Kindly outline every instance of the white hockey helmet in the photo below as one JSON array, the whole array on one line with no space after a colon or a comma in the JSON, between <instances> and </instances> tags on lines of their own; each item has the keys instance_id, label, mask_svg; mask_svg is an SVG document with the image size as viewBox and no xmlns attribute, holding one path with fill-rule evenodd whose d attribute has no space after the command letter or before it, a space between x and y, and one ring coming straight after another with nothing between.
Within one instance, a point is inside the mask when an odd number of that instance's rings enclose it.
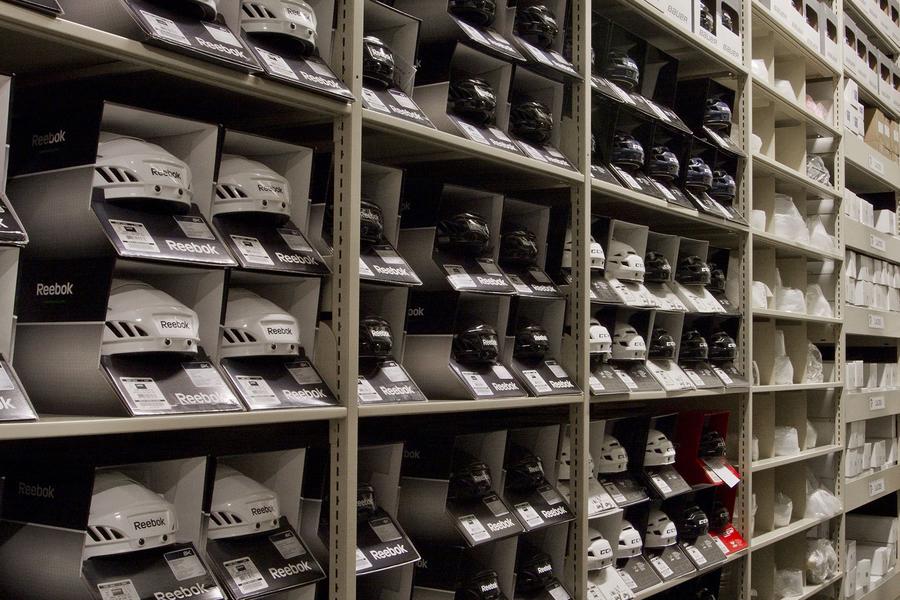
<instances>
[{"instance_id":1,"label":"white hockey helmet","mask_svg":"<svg viewBox=\"0 0 900 600\"><path fill-rule=\"evenodd\" d=\"M594 571L601 570L612 565L614 557L613 550L609 542L602 536L600 532L590 527L588 531L590 542L588 549L587 566L587 571Z\"/></svg>"},{"instance_id":2,"label":"white hockey helmet","mask_svg":"<svg viewBox=\"0 0 900 600\"><path fill-rule=\"evenodd\" d=\"M216 468L216 475L208 524L208 539L228 538L269 531L278 528L281 515L277 496L274 492L229 466L219 463Z\"/></svg>"},{"instance_id":3,"label":"white hockey helmet","mask_svg":"<svg viewBox=\"0 0 900 600\"><path fill-rule=\"evenodd\" d=\"M632 325L625 323L617 323L615 329L612 348L612 358L616 360L644 360L646 355L646 345L643 338Z\"/></svg>"},{"instance_id":4,"label":"white hockey helmet","mask_svg":"<svg viewBox=\"0 0 900 600\"><path fill-rule=\"evenodd\" d=\"M643 542L640 535L630 522L623 519L619 535L617 551L616 552L616 559L625 559L640 555L642 551Z\"/></svg>"},{"instance_id":5,"label":"white hockey helmet","mask_svg":"<svg viewBox=\"0 0 900 600\"><path fill-rule=\"evenodd\" d=\"M296 319L275 304L244 288L231 288L229 292L224 326L222 330L220 352L221 357L277 355L297 355L299 348L299 327Z\"/></svg>"},{"instance_id":6,"label":"white hockey helmet","mask_svg":"<svg viewBox=\"0 0 900 600\"><path fill-rule=\"evenodd\" d=\"M600 454L597 464L597 472L603 474L621 473L627 469L628 457L626 451L617 438L611 435L606 435L601 445Z\"/></svg>"},{"instance_id":7,"label":"white hockey helmet","mask_svg":"<svg viewBox=\"0 0 900 600\"><path fill-rule=\"evenodd\" d=\"M102 340L102 354L107 355L129 353L154 352L169 352L196 353L199 343L199 321L195 312L169 295L143 282L125 279L113 279Z\"/></svg>"},{"instance_id":8,"label":"white hockey helmet","mask_svg":"<svg viewBox=\"0 0 900 600\"><path fill-rule=\"evenodd\" d=\"M612 339L607 328L601 324L597 318L591 318L589 326L589 353L592 355L611 354L612 350Z\"/></svg>"},{"instance_id":9,"label":"white hockey helmet","mask_svg":"<svg viewBox=\"0 0 900 600\"><path fill-rule=\"evenodd\" d=\"M291 193L289 182L282 176L264 164L242 156L225 154L220 162L212 214L251 212L274 214L286 217L290 215Z\"/></svg>"},{"instance_id":10,"label":"white hockey helmet","mask_svg":"<svg viewBox=\"0 0 900 600\"><path fill-rule=\"evenodd\" d=\"M645 272L645 268L643 258L637 254L632 246L613 238L610 242L607 272L609 276L624 280L633 281L643 281Z\"/></svg>"},{"instance_id":11,"label":"white hockey helmet","mask_svg":"<svg viewBox=\"0 0 900 600\"><path fill-rule=\"evenodd\" d=\"M84 550L84 559L99 556L118 554L162 546L175 542L174 535L179 527L174 506L162 497L118 471L97 471L95 478Z\"/></svg>"},{"instance_id":12,"label":"white hockey helmet","mask_svg":"<svg viewBox=\"0 0 900 600\"><path fill-rule=\"evenodd\" d=\"M662 548L672 545L676 542L677 534L677 530L675 525L664 512L657 508L653 508L650 512L645 535L645 545L649 548Z\"/></svg>"},{"instance_id":13,"label":"white hockey helmet","mask_svg":"<svg viewBox=\"0 0 900 600\"><path fill-rule=\"evenodd\" d=\"M311 54L317 47L317 17L312 7L306 2L302 0L241 0L241 26L247 33L273 34L289 38L297 44L304 55Z\"/></svg>"},{"instance_id":14,"label":"white hockey helmet","mask_svg":"<svg viewBox=\"0 0 900 600\"><path fill-rule=\"evenodd\" d=\"M189 9L193 10L201 15L201 20L208 21L215 21L218 12L217 7L216 0L182 0L182 3L187 5Z\"/></svg>"},{"instance_id":15,"label":"white hockey helmet","mask_svg":"<svg viewBox=\"0 0 900 600\"><path fill-rule=\"evenodd\" d=\"M593 270L602 270L605 266L605 256L602 246L591 235L589 249L589 256L590 268ZM561 267L567 269L572 269L572 234L571 229L567 229L565 239L562 258Z\"/></svg>"},{"instance_id":16,"label":"white hockey helmet","mask_svg":"<svg viewBox=\"0 0 900 600\"><path fill-rule=\"evenodd\" d=\"M158 145L133 137L105 132L101 132L97 150L93 186L102 189L107 200L158 200L173 204L179 209L185 211L189 208L192 200L192 178L190 168L186 163Z\"/></svg>"},{"instance_id":17,"label":"white hockey helmet","mask_svg":"<svg viewBox=\"0 0 900 600\"><path fill-rule=\"evenodd\" d=\"M676 451L673 444L664 433L656 429L649 429L644 456L644 466L660 466L674 464L676 456Z\"/></svg>"},{"instance_id":18,"label":"white hockey helmet","mask_svg":"<svg viewBox=\"0 0 900 600\"><path fill-rule=\"evenodd\" d=\"M560 457L557 472L557 479L563 481L567 481L571 479L572 470L571 465L571 459L570 454L571 450L569 438L567 434L563 439L560 446ZM589 477L593 479L595 472L595 466L592 456L588 453L588 465Z\"/></svg>"}]
</instances>

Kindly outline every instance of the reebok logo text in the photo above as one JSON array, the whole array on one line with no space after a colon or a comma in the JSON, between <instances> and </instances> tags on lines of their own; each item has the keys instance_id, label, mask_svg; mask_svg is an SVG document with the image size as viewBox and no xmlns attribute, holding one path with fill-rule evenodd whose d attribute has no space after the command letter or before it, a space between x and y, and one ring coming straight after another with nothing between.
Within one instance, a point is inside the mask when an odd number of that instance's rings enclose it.
<instances>
[{"instance_id":1,"label":"reebok logo text","mask_svg":"<svg viewBox=\"0 0 900 600\"><path fill-rule=\"evenodd\" d=\"M382 550L370 550L369 552L373 559L378 560L402 555L408 553L408 550L406 549L404 544L400 543L386 548Z\"/></svg>"},{"instance_id":2,"label":"reebok logo text","mask_svg":"<svg viewBox=\"0 0 900 600\"><path fill-rule=\"evenodd\" d=\"M487 523L487 527L490 531L494 532L501 531L508 528L513 527L514 524L511 518L507 518L502 520L495 523Z\"/></svg>"},{"instance_id":3,"label":"reebok logo text","mask_svg":"<svg viewBox=\"0 0 900 600\"><path fill-rule=\"evenodd\" d=\"M26 496L38 498L51 499L55 499L55 488L52 486L42 486L38 484L30 484L23 482L18 483L17 493L22 496Z\"/></svg>"},{"instance_id":4,"label":"reebok logo text","mask_svg":"<svg viewBox=\"0 0 900 600\"><path fill-rule=\"evenodd\" d=\"M139 530L149 529L166 526L165 518L160 517L158 518L152 518L142 521L134 521L132 524L135 531L141 531Z\"/></svg>"},{"instance_id":5,"label":"reebok logo text","mask_svg":"<svg viewBox=\"0 0 900 600\"><path fill-rule=\"evenodd\" d=\"M170 240L166 240L166 244L170 250L181 252L185 252L197 254L220 255L219 249L210 244L200 244L193 242L183 243Z\"/></svg>"},{"instance_id":6,"label":"reebok logo text","mask_svg":"<svg viewBox=\"0 0 900 600\"><path fill-rule=\"evenodd\" d=\"M36 295L41 296L63 296L72 295L74 292L74 284L71 282L66 282L64 283L53 283L49 284L41 283L37 283L36 288Z\"/></svg>"},{"instance_id":7,"label":"reebok logo text","mask_svg":"<svg viewBox=\"0 0 900 600\"><path fill-rule=\"evenodd\" d=\"M270 576L275 579L283 578L307 572L312 570L312 567L308 561L301 561L296 563L290 564L282 568L269 568Z\"/></svg>"},{"instance_id":8,"label":"reebok logo text","mask_svg":"<svg viewBox=\"0 0 900 600\"><path fill-rule=\"evenodd\" d=\"M179 588L169 592L154 592L154 600L180 600L205 594L210 591L205 583L198 583L188 587L182 586Z\"/></svg>"},{"instance_id":9,"label":"reebok logo text","mask_svg":"<svg viewBox=\"0 0 900 600\"><path fill-rule=\"evenodd\" d=\"M66 142L66 129L60 129L59 131L42 134L36 134L32 135L31 142L31 147L37 147L51 145Z\"/></svg>"},{"instance_id":10,"label":"reebok logo text","mask_svg":"<svg viewBox=\"0 0 900 600\"><path fill-rule=\"evenodd\" d=\"M203 47L208 49L213 50L239 58L248 60L248 58L243 51L237 48L232 48L220 43L213 43L199 37L195 36L195 40Z\"/></svg>"}]
</instances>

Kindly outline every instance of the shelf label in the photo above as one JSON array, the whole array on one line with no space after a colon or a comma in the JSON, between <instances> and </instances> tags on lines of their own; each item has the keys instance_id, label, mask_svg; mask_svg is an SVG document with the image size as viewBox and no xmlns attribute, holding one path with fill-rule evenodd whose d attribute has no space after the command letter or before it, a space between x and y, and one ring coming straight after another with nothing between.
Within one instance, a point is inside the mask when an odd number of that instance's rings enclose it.
<instances>
[{"instance_id":1,"label":"shelf label","mask_svg":"<svg viewBox=\"0 0 900 600\"><path fill-rule=\"evenodd\" d=\"M882 493L885 491L885 482L884 478L880 478L873 481L869 482L869 497L872 497Z\"/></svg>"},{"instance_id":2,"label":"shelf label","mask_svg":"<svg viewBox=\"0 0 900 600\"><path fill-rule=\"evenodd\" d=\"M868 164L870 169L875 172L884 176L885 170L884 164L879 159L872 155L869 155L868 160Z\"/></svg>"},{"instance_id":3,"label":"shelf label","mask_svg":"<svg viewBox=\"0 0 900 600\"><path fill-rule=\"evenodd\" d=\"M882 252L886 251L886 241L882 238L871 233L869 243L871 248Z\"/></svg>"},{"instance_id":4,"label":"shelf label","mask_svg":"<svg viewBox=\"0 0 900 600\"><path fill-rule=\"evenodd\" d=\"M883 315L873 314L867 314L867 324L868 328L873 329L883 330L885 326L884 317Z\"/></svg>"},{"instance_id":5,"label":"shelf label","mask_svg":"<svg viewBox=\"0 0 900 600\"><path fill-rule=\"evenodd\" d=\"M869 398L869 410L872 411L883 410L886 406L885 397L881 395L877 396L873 396Z\"/></svg>"}]
</instances>

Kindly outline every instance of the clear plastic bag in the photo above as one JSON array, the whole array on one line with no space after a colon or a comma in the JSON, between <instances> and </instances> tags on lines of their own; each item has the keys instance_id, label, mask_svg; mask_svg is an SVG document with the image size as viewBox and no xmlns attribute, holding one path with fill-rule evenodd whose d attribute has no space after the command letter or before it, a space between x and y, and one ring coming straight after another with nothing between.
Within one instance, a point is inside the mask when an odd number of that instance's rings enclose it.
<instances>
[{"instance_id":1,"label":"clear plastic bag","mask_svg":"<svg viewBox=\"0 0 900 600\"><path fill-rule=\"evenodd\" d=\"M823 360L821 352L814 344L808 342L808 349L806 367L803 379L803 383L822 383L824 379Z\"/></svg>"},{"instance_id":2,"label":"clear plastic bag","mask_svg":"<svg viewBox=\"0 0 900 600\"><path fill-rule=\"evenodd\" d=\"M808 540L807 545L806 570L807 576L807 583L815 585L829 580L837 575L838 557L833 545L830 540L824 539L817 539L815 540Z\"/></svg>"},{"instance_id":3,"label":"clear plastic bag","mask_svg":"<svg viewBox=\"0 0 900 600\"><path fill-rule=\"evenodd\" d=\"M843 506L841 501L832 492L822 485L809 468L806 468L806 487L807 495L806 508L804 517L819 519L833 516L843 511Z\"/></svg>"},{"instance_id":4,"label":"clear plastic bag","mask_svg":"<svg viewBox=\"0 0 900 600\"><path fill-rule=\"evenodd\" d=\"M806 292L806 303L807 313L811 315L831 318L833 315L833 309L825 296L824 292L819 284L808 284Z\"/></svg>"},{"instance_id":5,"label":"clear plastic bag","mask_svg":"<svg viewBox=\"0 0 900 600\"><path fill-rule=\"evenodd\" d=\"M809 219L807 226L809 243L812 246L828 251L834 250L836 246L834 236L829 234L821 217L819 216L814 216Z\"/></svg>"},{"instance_id":6,"label":"clear plastic bag","mask_svg":"<svg viewBox=\"0 0 900 600\"><path fill-rule=\"evenodd\" d=\"M792 197L784 194L777 193L774 197L774 210L772 220L769 227L769 232L777 236L793 240L804 243L809 243L808 232L805 220L795 205Z\"/></svg>"},{"instance_id":7,"label":"clear plastic bag","mask_svg":"<svg viewBox=\"0 0 900 600\"><path fill-rule=\"evenodd\" d=\"M750 223L751 227L761 231L765 231L766 227L766 215L765 211L758 209L751 210Z\"/></svg>"},{"instance_id":8,"label":"clear plastic bag","mask_svg":"<svg viewBox=\"0 0 900 600\"><path fill-rule=\"evenodd\" d=\"M830 185L831 183L831 176L821 156L815 155L809 155L807 158L807 176L819 183Z\"/></svg>"},{"instance_id":9,"label":"clear plastic bag","mask_svg":"<svg viewBox=\"0 0 900 600\"><path fill-rule=\"evenodd\" d=\"M806 313L807 309L806 296L802 290L795 288L781 286L777 286L775 290L775 308L780 311L802 313Z\"/></svg>"},{"instance_id":10,"label":"clear plastic bag","mask_svg":"<svg viewBox=\"0 0 900 600\"><path fill-rule=\"evenodd\" d=\"M785 385L793 383L794 375L793 366L789 357L785 356L776 356L774 360L772 382L773 385Z\"/></svg>"},{"instance_id":11,"label":"clear plastic bag","mask_svg":"<svg viewBox=\"0 0 900 600\"><path fill-rule=\"evenodd\" d=\"M799 443L799 436L796 428L788 426L776 426L774 432L774 440L773 451L775 456L791 456L799 454L801 451Z\"/></svg>"},{"instance_id":12,"label":"clear plastic bag","mask_svg":"<svg viewBox=\"0 0 900 600\"><path fill-rule=\"evenodd\" d=\"M806 425L806 431L805 448L810 449L815 448L817 444L817 431L813 425L811 421L807 420Z\"/></svg>"},{"instance_id":13,"label":"clear plastic bag","mask_svg":"<svg viewBox=\"0 0 900 600\"><path fill-rule=\"evenodd\" d=\"M783 527L789 525L790 523L793 510L793 504L791 498L781 492L778 492L775 497L773 509L774 515L774 525L777 527Z\"/></svg>"},{"instance_id":14,"label":"clear plastic bag","mask_svg":"<svg viewBox=\"0 0 900 600\"><path fill-rule=\"evenodd\" d=\"M755 461L759 460L760 454L759 442L759 438L755 433L752 438L752 460Z\"/></svg>"},{"instance_id":15,"label":"clear plastic bag","mask_svg":"<svg viewBox=\"0 0 900 600\"><path fill-rule=\"evenodd\" d=\"M778 569L775 573L773 596L776 600L799 596L803 595L803 571L796 569Z\"/></svg>"},{"instance_id":16,"label":"clear plastic bag","mask_svg":"<svg viewBox=\"0 0 900 600\"><path fill-rule=\"evenodd\" d=\"M773 297L771 290L763 281L754 281L752 284L751 297L752 295L752 306L756 309L768 309L769 299Z\"/></svg>"}]
</instances>

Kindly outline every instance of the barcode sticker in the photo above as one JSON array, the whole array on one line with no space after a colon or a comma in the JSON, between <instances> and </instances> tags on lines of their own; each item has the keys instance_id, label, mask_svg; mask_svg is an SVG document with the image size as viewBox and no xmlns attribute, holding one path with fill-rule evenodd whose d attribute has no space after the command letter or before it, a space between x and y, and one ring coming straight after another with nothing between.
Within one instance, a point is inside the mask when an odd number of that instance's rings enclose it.
<instances>
[{"instance_id":1,"label":"barcode sticker","mask_svg":"<svg viewBox=\"0 0 900 600\"><path fill-rule=\"evenodd\" d=\"M564 369L557 363L553 361L546 361L545 364L550 370L553 375L558 378L568 378L568 375Z\"/></svg>"},{"instance_id":2,"label":"barcode sticker","mask_svg":"<svg viewBox=\"0 0 900 600\"><path fill-rule=\"evenodd\" d=\"M274 74L294 80L299 80L299 78L284 59L284 58L257 46L254 48L257 54L261 57L268 68Z\"/></svg>"},{"instance_id":3,"label":"barcode sticker","mask_svg":"<svg viewBox=\"0 0 900 600\"><path fill-rule=\"evenodd\" d=\"M167 40L173 42L187 46L191 46L190 42L174 21L154 14L144 10L140 11L150 26L159 37Z\"/></svg>"},{"instance_id":4,"label":"barcode sticker","mask_svg":"<svg viewBox=\"0 0 900 600\"><path fill-rule=\"evenodd\" d=\"M531 527L535 527L543 523L544 521L534 508L532 507L530 503L524 502L525 503L516 504L515 508L520 517L524 520L527 525Z\"/></svg>"},{"instance_id":5,"label":"barcode sticker","mask_svg":"<svg viewBox=\"0 0 900 600\"><path fill-rule=\"evenodd\" d=\"M137 408L141 410L171 410L171 406L167 401L164 395L156 383L152 378L126 377L120 377L120 381Z\"/></svg>"},{"instance_id":6,"label":"barcode sticker","mask_svg":"<svg viewBox=\"0 0 900 600\"><path fill-rule=\"evenodd\" d=\"M244 258L248 263L274 266L274 263L263 246L257 238L253 237L236 235L232 234L231 237L239 251Z\"/></svg>"},{"instance_id":7,"label":"barcode sticker","mask_svg":"<svg viewBox=\"0 0 900 600\"><path fill-rule=\"evenodd\" d=\"M193 239L215 240L215 237L204 220L202 218L189 216L174 216L173 218L186 237Z\"/></svg>"},{"instance_id":8,"label":"barcode sticker","mask_svg":"<svg viewBox=\"0 0 900 600\"><path fill-rule=\"evenodd\" d=\"M543 393L551 392L553 390L536 370L530 369L528 370L523 370L522 373L532 385L536 391Z\"/></svg>"},{"instance_id":9,"label":"barcode sticker","mask_svg":"<svg viewBox=\"0 0 900 600\"><path fill-rule=\"evenodd\" d=\"M475 282L462 266L458 265L445 264L444 268L448 275L448 280L453 288L469 288L476 287Z\"/></svg>"},{"instance_id":10,"label":"barcode sticker","mask_svg":"<svg viewBox=\"0 0 900 600\"><path fill-rule=\"evenodd\" d=\"M361 402L376 402L381 401L381 397L369 381L361 377L358 380L358 397Z\"/></svg>"},{"instance_id":11,"label":"barcode sticker","mask_svg":"<svg viewBox=\"0 0 900 600\"><path fill-rule=\"evenodd\" d=\"M231 46L240 48L241 47L240 43L231 31L223 26L215 24L203 23L203 25L212 37L217 41Z\"/></svg>"},{"instance_id":12,"label":"barcode sticker","mask_svg":"<svg viewBox=\"0 0 900 600\"><path fill-rule=\"evenodd\" d=\"M490 388L482 377L482 376L477 373L464 371L462 375L476 395L481 396L492 396L493 394Z\"/></svg>"},{"instance_id":13,"label":"barcode sticker","mask_svg":"<svg viewBox=\"0 0 900 600\"><path fill-rule=\"evenodd\" d=\"M886 406L885 397L881 395L870 397L869 402L869 410L872 411L883 410Z\"/></svg>"},{"instance_id":14,"label":"barcode sticker","mask_svg":"<svg viewBox=\"0 0 900 600\"><path fill-rule=\"evenodd\" d=\"M392 383L405 382L409 381L409 377L401 366L394 364L395 365L383 366L382 371Z\"/></svg>"},{"instance_id":15,"label":"barcode sticker","mask_svg":"<svg viewBox=\"0 0 900 600\"><path fill-rule=\"evenodd\" d=\"M126 250L159 253L160 249L146 228L142 223L127 221L110 219L109 222L120 241Z\"/></svg>"},{"instance_id":16,"label":"barcode sticker","mask_svg":"<svg viewBox=\"0 0 900 600\"><path fill-rule=\"evenodd\" d=\"M885 482L884 478L879 478L870 482L869 483L869 496L872 497L882 493L885 491Z\"/></svg>"},{"instance_id":17,"label":"barcode sticker","mask_svg":"<svg viewBox=\"0 0 900 600\"><path fill-rule=\"evenodd\" d=\"M169 552L163 556L166 561L175 578L179 581L183 581L200 577L207 574L207 570L193 549L187 548L186 549Z\"/></svg>"},{"instance_id":18,"label":"barcode sticker","mask_svg":"<svg viewBox=\"0 0 900 600\"><path fill-rule=\"evenodd\" d=\"M492 370L496 376L500 379L505 380L509 380L514 379L512 375L506 367L502 365L493 365Z\"/></svg>"},{"instance_id":19,"label":"barcode sticker","mask_svg":"<svg viewBox=\"0 0 900 600\"><path fill-rule=\"evenodd\" d=\"M490 538L490 535L479 520L473 515L467 515L459 517L460 523L475 541L481 541Z\"/></svg>"},{"instance_id":20,"label":"barcode sticker","mask_svg":"<svg viewBox=\"0 0 900 600\"><path fill-rule=\"evenodd\" d=\"M241 592L245 594L268 588L268 584L263 577L252 560L248 557L242 557L230 561L224 562L222 565L228 573Z\"/></svg>"},{"instance_id":21,"label":"barcode sticker","mask_svg":"<svg viewBox=\"0 0 900 600\"><path fill-rule=\"evenodd\" d=\"M372 567L372 563L368 560L363 552L357 547L356 550L356 571L364 570Z\"/></svg>"},{"instance_id":22,"label":"barcode sticker","mask_svg":"<svg viewBox=\"0 0 900 600\"><path fill-rule=\"evenodd\" d=\"M269 406L276 405L280 403L272 389L262 377L258 376L253 376L239 375L235 377L247 401L255 405Z\"/></svg>"},{"instance_id":23,"label":"barcode sticker","mask_svg":"<svg viewBox=\"0 0 900 600\"><path fill-rule=\"evenodd\" d=\"M102 600L141 600L141 597L134 586L131 579L101 583L97 585Z\"/></svg>"}]
</instances>

